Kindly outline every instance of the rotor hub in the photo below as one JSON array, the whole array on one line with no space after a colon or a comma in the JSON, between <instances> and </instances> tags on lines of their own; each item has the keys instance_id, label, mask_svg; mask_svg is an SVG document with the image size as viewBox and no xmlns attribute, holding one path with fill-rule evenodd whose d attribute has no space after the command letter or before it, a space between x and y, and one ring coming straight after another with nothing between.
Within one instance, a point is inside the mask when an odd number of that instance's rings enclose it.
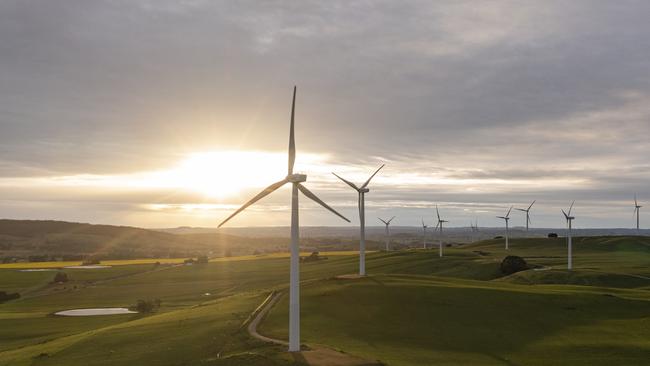
<instances>
[{"instance_id":1,"label":"rotor hub","mask_svg":"<svg viewBox=\"0 0 650 366\"><path fill-rule=\"evenodd\" d=\"M301 183L306 181L307 179L307 175L303 174L291 174L287 176L287 180L292 183Z\"/></svg>"},{"instance_id":2,"label":"rotor hub","mask_svg":"<svg viewBox=\"0 0 650 366\"><path fill-rule=\"evenodd\" d=\"M369 188L363 188L358 190L360 191L358 192L363 193L367 193L369 192Z\"/></svg>"}]
</instances>

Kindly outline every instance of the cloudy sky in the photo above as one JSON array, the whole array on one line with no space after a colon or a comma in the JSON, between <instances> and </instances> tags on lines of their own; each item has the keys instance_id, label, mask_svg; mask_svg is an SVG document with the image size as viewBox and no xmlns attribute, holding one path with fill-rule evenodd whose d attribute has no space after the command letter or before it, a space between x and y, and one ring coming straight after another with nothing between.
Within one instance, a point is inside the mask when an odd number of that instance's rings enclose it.
<instances>
[{"instance_id":1,"label":"cloudy sky","mask_svg":"<svg viewBox=\"0 0 650 366\"><path fill-rule=\"evenodd\" d=\"M536 198L531 214L534 226L562 227L561 209L575 199L576 227L631 227L635 192L643 205L650 197L650 2L644 1L328 1L276 1L126 0L98 1L0 0L0 218L53 219L150 227L213 226L264 186L285 177L291 88L298 85L296 124L299 170L309 174L307 186L358 224L355 193L329 173L333 171L361 183L382 163L387 164L371 184L367 200L369 223L374 224L376 216L396 216L398 225L417 225L422 217L431 222L435 203L452 226L466 226L476 217L482 225L495 226L510 205L523 208ZM233 226L288 224L289 189L281 189L229 223ZM304 225L349 225L304 199L300 218ZM512 224L524 225L523 215L516 211Z\"/></svg>"}]
</instances>

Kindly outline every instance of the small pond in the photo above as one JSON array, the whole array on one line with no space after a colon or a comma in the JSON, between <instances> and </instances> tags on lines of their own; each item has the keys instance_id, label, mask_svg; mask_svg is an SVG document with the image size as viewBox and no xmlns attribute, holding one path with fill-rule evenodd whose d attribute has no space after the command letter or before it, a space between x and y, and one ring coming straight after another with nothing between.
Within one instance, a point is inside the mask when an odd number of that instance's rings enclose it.
<instances>
[{"instance_id":1,"label":"small pond","mask_svg":"<svg viewBox=\"0 0 650 366\"><path fill-rule=\"evenodd\" d=\"M136 311L132 311L126 308L90 308L88 309L77 309L61 311L55 313L55 315L66 316L90 316L107 315L126 314L137 313Z\"/></svg>"}]
</instances>

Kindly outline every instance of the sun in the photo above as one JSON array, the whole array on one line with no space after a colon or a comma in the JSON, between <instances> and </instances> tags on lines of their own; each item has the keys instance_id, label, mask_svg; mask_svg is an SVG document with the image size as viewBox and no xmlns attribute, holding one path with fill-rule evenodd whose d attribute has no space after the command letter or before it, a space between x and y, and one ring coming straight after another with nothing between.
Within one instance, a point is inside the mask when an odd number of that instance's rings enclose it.
<instances>
[{"instance_id":1,"label":"sun","mask_svg":"<svg viewBox=\"0 0 650 366\"><path fill-rule=\"evenodd\" d=\"M167 172L174 186L191 190L212 198L221 198L233 195L245 189L263 186L282 179L286 163L286 154L260 151L223 151L219 152L207 152L191 154L176 167Z\"/></svg>"}]
</instances>

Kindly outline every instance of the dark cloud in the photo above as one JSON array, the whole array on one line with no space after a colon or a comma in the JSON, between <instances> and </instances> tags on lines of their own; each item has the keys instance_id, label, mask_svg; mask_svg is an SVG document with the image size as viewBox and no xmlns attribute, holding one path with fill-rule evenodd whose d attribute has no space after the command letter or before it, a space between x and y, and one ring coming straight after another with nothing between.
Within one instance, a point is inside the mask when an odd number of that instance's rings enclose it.
<instances>
[{"instance_id":1,"label":"dark cloud","mask_svg":"<svg viewBox=\"0 0 650 366\"><path fill-rule=\"evenodd\" d=\"M376 198L410 207L403 215L415 219L420 202L440 201L456 208L458 220L464 220L465 205L483 202L504 206L538 197L554 204L577 199L624 207L631 194L650 195L647 184L650 123L650 22L650 3L643 1L565 1L322 2L136 1L12 0L0 2L0 175L5 178L89 174L121 174L165 168L189 152L232 149L284 150L291 85L298 84L298 149L330 154L329 162L369 170L380 161L388 161L393 174L429 180L429 184L386 182L386 191L378 188ZM314 184L342 204L349 198L326 177L314 176ZM153 201L153 196L139 192L125 201L135 206ZM0 186L0 201L17 202L17 192ZM11 217L17 205L0 204L0 214Z\"/></svg>"}]
</instances>

